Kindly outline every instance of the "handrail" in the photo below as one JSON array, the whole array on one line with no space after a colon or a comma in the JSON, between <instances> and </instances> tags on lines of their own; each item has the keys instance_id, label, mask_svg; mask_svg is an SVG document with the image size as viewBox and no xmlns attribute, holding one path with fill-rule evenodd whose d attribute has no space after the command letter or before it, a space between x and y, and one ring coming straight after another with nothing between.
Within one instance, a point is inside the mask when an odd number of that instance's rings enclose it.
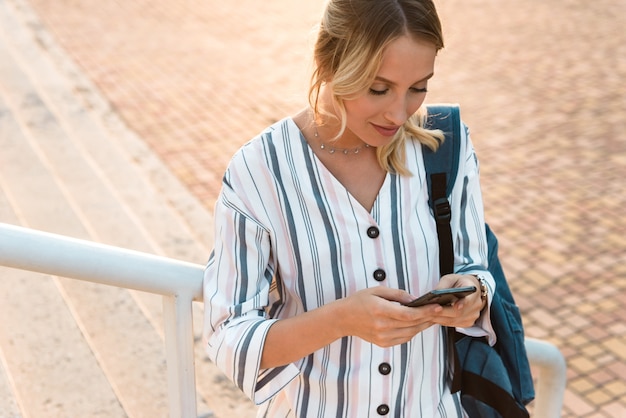
<instances>
[{"instance_id":1,"label":"handrail","mask_svg":"<svg viewBox=\"0 0 626 418\"><path fill-rule=\"evenodd\" d=\"M202 281L204 266L126 249L0 223L0 264L8 267L153 293L163 295L163 307L170 417L197 417L193 337L192 301L202 299Z\"/></svg>"},{"instance_id":2,"label":"handrail","mask_svg":"<svg viewBox=\"0 0 626 418\"><path fill-rule=\"evenodd\" d=\"M199 301L202 297L202 281L198 279L198 271L204 268L199 265L141 252L25 228L17 226L0 223L0 263L9 267L115 286L168 296L172 296L184 293ZM32 250L44 248L47 251Z\"/></svg>"},{"instance_id":3,"label":"handrail","mask_svg":"<svg viewBox=\"0 0 626 418\"><path fill-rule=\"evenodd\" d=\"M9 267L159 294L163 296L166 357L167 362L170 418L187 417L197 417L193 338L192 301L202 301L202 281L204 266L126 249L0 223L0 264ZM566 380L565 371L565 361L559 350L553 345L544 341L526 338L525 344L531 365L538 370L536 397L533 414L535 418L560 418ZM45 249L33 252L32 248Z\"/></svg>"}]
</instances>

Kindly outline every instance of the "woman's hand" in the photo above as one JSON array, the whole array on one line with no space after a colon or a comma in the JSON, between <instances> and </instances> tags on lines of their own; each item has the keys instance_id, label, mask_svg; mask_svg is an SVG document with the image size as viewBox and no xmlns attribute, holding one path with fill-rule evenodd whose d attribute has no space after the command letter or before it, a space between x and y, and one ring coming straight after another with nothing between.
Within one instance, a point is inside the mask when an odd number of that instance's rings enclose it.
<instances>
[{"instance_id":1,"label":"woman's hand","mask_svg":"<svg viewBox=\"0 0 626 418\"><path fill-rule=\"evenodd\" d=\"M438 324L450 327L457 327L466 328L474 325L485 305L486 301L481 298L480 283L476 276L470 275L449 274L441 278L437 288L450 288L468 286L472 286L476 287L477 291L470 295L455 302L452 306L444 307L442 311L437 312L434 322Z\"/></svg>"},{"instance_id":2,"label":"woman's hand","mask_svg":"<svg viewBox=\"0 0 626 418\"><path fill-rule=\"evenodd\" d=\"M478 291L448 307L442 307L437 304L432 304L421 307L408 307L401 304L411 302L415 297L402 290L378 287L362 290L348 297L333 302L308 312L275 322L269 329L263 350L261 365L262 369L280 366L293 362L345 336L356 336L381 347L389 347L407 342L417 334L435 324L453 327L468 327L474 324L484 304ZM437 288L469 286L474 285L479 289L480 285L475 276L467 275L446 275L441 280Z\"/></svg>"},{"instance_id":3,"label":"woman's hand","mask_svg":"<svg viewBox=\"0 0 626 418\"><path fill-rule=\"evenodd\" d=\"M407 342L418 333L433 325L444 310L441 306L435 304L416 308L404 306L400 303L408 303L415 298L405 291L383 287L375 287L360 291L349 297L334 303L341 304L340 313L336 319L341 334L355 336L382 347L388 347Z\"/></svg>"},{"instance_id":4,"label":"woman's hand","mask_svg":"<svg viewBox=\"0 0 626 418\"><path fill-rule=\"evenodd\" d=\"M264 345L260 368L264 369L281 366L298 360L344 336L357 336L367 341L382 347L388 347L407 342L417 334L435 323L435 319L444 309L438 305L432 305L416 308L403 306L401 302L410 302L414 298L405 291L380 287L376 287L360 291L344 299L340 299L316 309L288 318L277 321L269 328Z\"/></svg>"}]
</instances>

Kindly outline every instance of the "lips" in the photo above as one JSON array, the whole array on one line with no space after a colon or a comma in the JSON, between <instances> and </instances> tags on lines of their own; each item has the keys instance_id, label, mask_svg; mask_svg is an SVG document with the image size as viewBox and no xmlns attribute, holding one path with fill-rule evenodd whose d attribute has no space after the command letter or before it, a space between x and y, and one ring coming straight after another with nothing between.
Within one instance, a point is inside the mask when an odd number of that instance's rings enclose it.
<instances>
[{"instance_id":1,"label":"lips","mask_svg":"<svg viewBox=\"0 0 626 418\"><path fill-rule=\"evenodd\" d=\"M395 126L387 127L374 124L372 124L372 125L376 131L377 130L381 135L388 137L394 136L396 134L400 127L399 126Z\"/></svg>"}]
</instances>

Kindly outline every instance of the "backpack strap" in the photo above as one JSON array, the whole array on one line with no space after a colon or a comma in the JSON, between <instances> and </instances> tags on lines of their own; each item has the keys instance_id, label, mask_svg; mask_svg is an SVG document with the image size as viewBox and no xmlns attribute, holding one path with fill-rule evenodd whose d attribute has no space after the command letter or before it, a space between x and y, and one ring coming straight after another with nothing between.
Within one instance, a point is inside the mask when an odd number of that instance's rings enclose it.
<instances>
[{"instance_id":1,"label":"backpack strap","mask_svg":"<svg viewBox=\"0 0 626 418\"><path fill-rule=\"evenodd\" d=\"M452 191L458 169L460 149L460 113L458 105L428 106L428 116L425 128L430 129L441 129L446 137L435 153L424 145L422 147L426 174L429 191L429 202L435 218L439 245L439 256L440 276L453 273L454 261L453 241L450 223L451 217L451 208L448 198ZM447 376L450 382L451 393L455 393L461 389L461 365L455 345L456 339L455 327L446 327L447 361Z\"/></svg>"},{"instance_id":2,"label":"backpack strap","mask_svg":"<svg viewBox=\"0 0 626 418\"><path fill-rule=\"evenodd\" d=\"M450 229L451 210L448 198L452 191L458 169L460 149L460 114L458 105L438 105L436 106L428 106L428 116L426 124L426 129L439 129L444 132L445 138L435 153L423 144L422 148L429 191L429 200L436 222L439 240L440 272L442 276L453 272L453 259L454 255L451 228Z\"/></svg>"}]
</instances>

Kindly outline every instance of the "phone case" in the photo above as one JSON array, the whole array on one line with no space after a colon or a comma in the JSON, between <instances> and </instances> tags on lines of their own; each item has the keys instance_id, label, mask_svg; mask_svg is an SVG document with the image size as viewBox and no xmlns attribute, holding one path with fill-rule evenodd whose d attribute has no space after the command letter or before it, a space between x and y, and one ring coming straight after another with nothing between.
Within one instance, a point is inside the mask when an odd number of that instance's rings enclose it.
<instances>
[{"instance_id":1,"label":"phone case","mask_svg":"<svg viewBox=\"0 0 626 418\"><path fill-rule=\"evenodd\" d=\"M413 307L418 307L430 304L436 303L442 306L447 306L452 304L456 301L476 292L476 287L472 286L467 287L442 289L436 289L406 304L406 306Z\"/></svg>"}]
</instances>

